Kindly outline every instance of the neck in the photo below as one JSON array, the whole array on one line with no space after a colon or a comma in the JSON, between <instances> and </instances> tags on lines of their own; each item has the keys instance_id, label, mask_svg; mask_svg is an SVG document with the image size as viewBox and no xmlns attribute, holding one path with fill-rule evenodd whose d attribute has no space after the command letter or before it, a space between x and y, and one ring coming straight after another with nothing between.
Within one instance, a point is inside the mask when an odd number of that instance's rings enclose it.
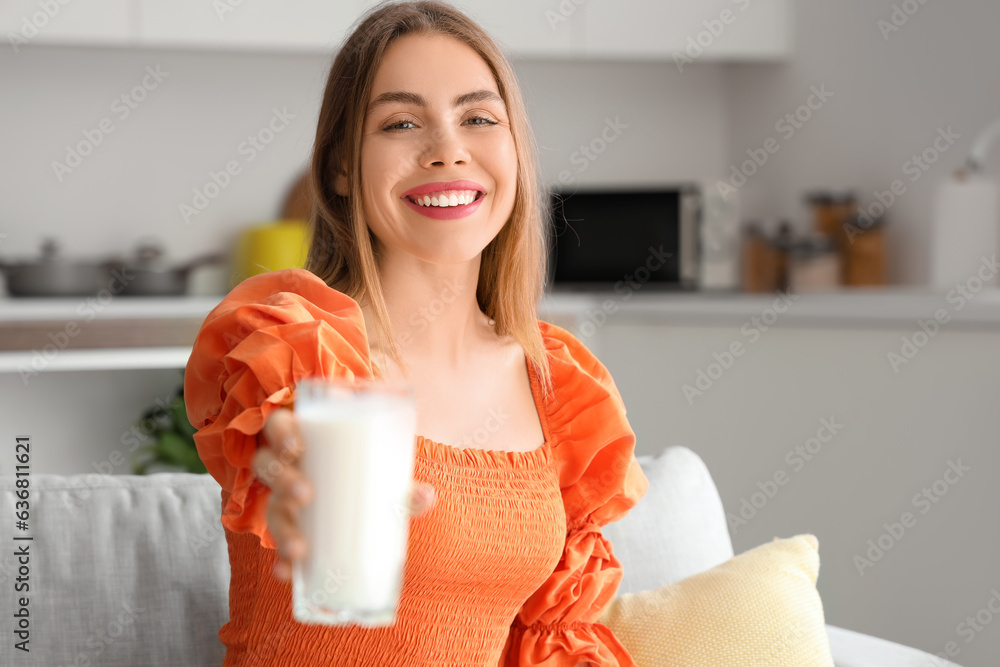
<instances>
[{"instance_id":1,"label":"neck","mask_svg":"<svg viewBox=\"0 0 1000 667\"><path fill-rule=\"evenodd\" d=\"M467 262L455 264L437 264L423 261L411 256L395 256L390 254L381 258L380 273L383 295L403 361L409 366L411 360L449 370L460 370L493 335L489 318L479 309L476 294L481 255ZM373 314L369 303L362 303L362 308L373 356L384 360L388 346L378 344ZM384 361L375 361L384 369Z\"/></svg>"}]
</instances>

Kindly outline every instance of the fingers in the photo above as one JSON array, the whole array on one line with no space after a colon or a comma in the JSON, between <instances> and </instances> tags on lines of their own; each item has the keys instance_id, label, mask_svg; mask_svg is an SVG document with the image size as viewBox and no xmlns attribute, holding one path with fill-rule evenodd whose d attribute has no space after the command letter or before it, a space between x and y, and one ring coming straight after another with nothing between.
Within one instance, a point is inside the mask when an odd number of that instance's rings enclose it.
<instances>
[{"instance_id":1,"label":"fingers","mask_svg":"<svg viewBox=\"0 0 1000 667\"><path fill-rule=\"evenodd\" d=\"M258 478L276 494L300 505L311 499L311 487L308 481L298 468L298 460L303 450L304 445L299 433L294 413L290 410L282 408L273 412L264 427L260 444L253 460L253 471Z\"/></svg>"},{"instance_id":2,"label":"fingers","mask_svg":"<svg viewBox=\"0 0 1000 667\"><path fill-rule=\"evenodd\" d=\"M411 491L409 507L411 516L416 518L426 514L436 502L436 491L432 485L424 483L415 483Z\"/></svg>"},{"instance_id":3,"label":"fingers","mask_svg":"<svg viewBox=\"0 0 1000 667\"><path fill-rule=\"evenodd\" d=\"M268 505L267 515L268 525L277 545L278 559L273 572L276 577L282 580L288 580L291 575L291 566L293 561L298 561L304 557L308 548L305 540L298 529L296 508L272 495Z\"/></svg>"},{"instance_id":4,"label":"fingers","mask_svg":"<svg viewBox=\"0 0 1000 667\"><path fill-rule=\"evenodd\" d=\"M298 468L298 461L303 451L304 445L299 433L294 413L290 410L282 408L271 413L260 435L258 448L252 462L252 468L258 479L272 491L267 507L267 524L277 546L278 558L273 571L277 579L288 580L291 576L291 564L305 556L307 544L298 527L298 514L301 506L312 500L312 487Z\"/></svg>"}]
</instances>

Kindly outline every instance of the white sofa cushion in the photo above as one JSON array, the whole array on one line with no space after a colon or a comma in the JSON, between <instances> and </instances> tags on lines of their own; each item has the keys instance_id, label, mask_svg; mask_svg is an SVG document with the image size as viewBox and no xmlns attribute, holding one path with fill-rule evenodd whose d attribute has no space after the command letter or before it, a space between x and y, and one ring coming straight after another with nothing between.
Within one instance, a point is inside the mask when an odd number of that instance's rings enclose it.
<instances>
[{"instance_id":1,"label":"white sofa cushion","mask_svg":"<svg viewBox=\"0 0 1000 667\"><path fill-rule=\"evenodd\" d=\"M624 572L618 595L655 589L707 570L731 559L734 555L722 503L716 487L702 459L686 446L671 446L656 456L639 456L638 460L649 481L649 490L643 498L625 517L604 527L602 532L611 541L613 551L622 563Z\"/></svg>"},{"instance_id":2,"label":"white sofa cushion","mask_svg":"<svg viewBox=\"0 0 1000 667\"><path fill-rule=\"evenodd\" d=\"M98 665L108 667L221 665L225 651L216 634L228 618L228 590L230 577L226 542L220 520L220 487L210 476L184 473L112 476L95 474L70 476L31 475L29 530L18 534L31 535L34 540L17 543L29 545L29 654L16 649L8 627L6 640L0 643L0 665ZM5 610L12 607L18 567L11 548L4 548L0 563L0 580ZM15 511L15 479L0 475L0 516L6 517L8 527Z\"/></svg>"},{"instance_id":3,"label":"white sofa cushion","mask_svg":"<svg viewBox=\"0 0 1000 667\"><path fill-rule=\"evenodd\" d=\"M890 665L894 667L960 667L954 663L914 648L846 629L827 624L826 628L834 661L836 667L884 667Z\"/></svg>"}]
</instances>

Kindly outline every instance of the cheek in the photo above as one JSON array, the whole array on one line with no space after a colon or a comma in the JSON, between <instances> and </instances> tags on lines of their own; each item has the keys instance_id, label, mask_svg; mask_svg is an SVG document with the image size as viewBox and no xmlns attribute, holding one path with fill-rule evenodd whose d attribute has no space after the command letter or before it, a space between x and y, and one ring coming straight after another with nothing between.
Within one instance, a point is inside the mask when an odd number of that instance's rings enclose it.
<instances>
[{"instance_id":1,"label":"cheek","mask_svg":"<svg viewBox=\"0 0 1000 667\"><path fill-rule=\"evenodd\" d=\"M391 177L398 169L388 153L384 150L372 149L367 150L363 148L361 154L361 181L362 199L367 211L373 205L377 208L385 205L382 201L388 194L394 184L391 181Z\"/></svg>"},{"instance_id":2,"label":"cheek","mask_svg":"<svg viewBox=\"0 0 1000 667\"><path fill-rule=\"evenodd\" d=\"M504 193L503 200L505 207L512 207L514 202L517 183L518 160L515 146L512 137L495 151L494 173L499 187Z\"/></svg>"},{"instance_id":3,"label":"cheek","mask_svg":"<svg viewBox=\"0 0 1000 667\"><path fill-rule=\"evenodd\" d=\"M509 135L490 141L488 146L484 146L482 153L485 157L484 162L491 176L495 179L498 190L506 193L505 198L513 199L513 192L516 186L518 163L516 151L513 138Z\"/></svg>"},{"instance_id":4,"label":"cheek","mask_svg":"<svg viewBox=\"0 0 1000 667\"><path fill-rule=\"evenodd\" d=\"M508 135L501 148L497 152L499 165L506 175L507 180L512 181L516 180L517 168L517 156L515 144L512 136Z\"/></svg>"}]
</instances>

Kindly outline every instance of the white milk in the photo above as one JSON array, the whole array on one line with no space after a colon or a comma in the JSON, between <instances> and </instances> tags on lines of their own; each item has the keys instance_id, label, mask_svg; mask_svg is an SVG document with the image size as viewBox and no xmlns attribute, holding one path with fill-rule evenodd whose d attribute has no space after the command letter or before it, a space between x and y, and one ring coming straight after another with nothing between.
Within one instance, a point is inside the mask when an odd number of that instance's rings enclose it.
<instances>
[{"instance_id":1,"label":"white milk","mask_svg":"<svg viewBox=\"0 0 1000 667\"><path fill-rule=\"evenodd\" d=\"M407 546L409 518L406 508L413 477L416 414L411 397L382 393L353 393L321 396L304 392L296 400L295 410L305 447L299 466L314 486L314 499L300 512L300 526L307 543L307 554L293 574L293 616L300 622L340 625L353 622L370 626L393 624L400 591Z\"/></svg>"}]
</instances>

